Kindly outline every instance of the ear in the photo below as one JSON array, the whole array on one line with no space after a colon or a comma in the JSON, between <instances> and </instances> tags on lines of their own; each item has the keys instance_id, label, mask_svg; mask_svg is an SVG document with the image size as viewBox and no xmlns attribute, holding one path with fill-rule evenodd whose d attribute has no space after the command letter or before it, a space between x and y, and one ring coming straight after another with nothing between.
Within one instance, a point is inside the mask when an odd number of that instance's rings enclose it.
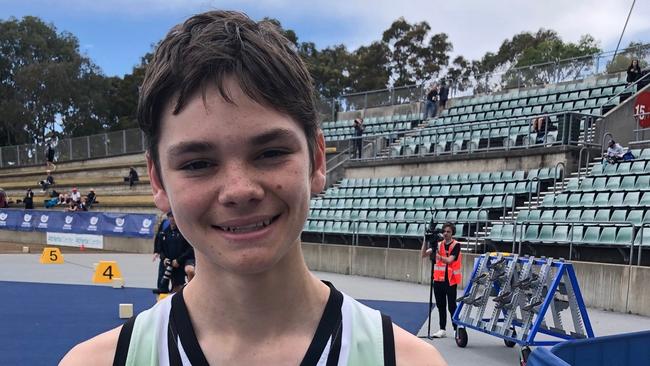
<instances>
[{"instance_id":1,"label":"ear","mask_svg":"<svg viewBox=\"0 0 650 366\"><path fill-rule=\"evenodd\" d=\"M164 188L163 183L159 176L152 158L149 152L147 150L146 154L147 168L148 174L150 178L150 184L152 188L153 196L155 205L163 212L167 212L171 211L171 208L167 194Z\"/></svg>"},{"instance_id":2,"label":"ear","mask_svg":"<svg viewBox=\"0 0 650 366\"><path fill-rule=\"evenodd\" d=\"M316 145L314 149L314 165L312 170L311 181L311 194L317 194L322 192L325 186L326 178L326 165L325 142L323 134L320 128L317 133L316 140Z\"/></svg>"}]
</instances>

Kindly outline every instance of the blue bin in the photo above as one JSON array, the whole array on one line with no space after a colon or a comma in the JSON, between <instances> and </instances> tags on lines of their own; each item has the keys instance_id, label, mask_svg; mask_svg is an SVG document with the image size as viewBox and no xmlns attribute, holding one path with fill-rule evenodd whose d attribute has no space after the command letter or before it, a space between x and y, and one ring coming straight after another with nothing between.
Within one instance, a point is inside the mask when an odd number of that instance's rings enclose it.
<instances>
[{"instance_id":1,"label":"blue bin","mask_svg":"<svg viewBox=\"0 0 650 366\"><path fill-rule=\"evenodd\" d=\"M638 332L587 339L566 341L556 345L549 350L541 347L534 350L529 357L527 365L534 366L650 366L650 331Z\"/></svg>"}]
</instances>

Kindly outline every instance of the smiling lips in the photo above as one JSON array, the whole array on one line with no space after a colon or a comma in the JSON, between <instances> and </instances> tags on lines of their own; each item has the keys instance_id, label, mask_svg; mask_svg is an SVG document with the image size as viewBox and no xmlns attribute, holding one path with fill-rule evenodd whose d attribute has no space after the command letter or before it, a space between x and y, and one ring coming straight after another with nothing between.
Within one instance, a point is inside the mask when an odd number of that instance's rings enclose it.
<instances>
[{"instance_id":1,"label":"smiling lips","mask_svg":"<svg viewBox=\"0 0 650 366\"><path fill-rule=\"evenodd\" d=\"M253 232L266 227L270 225L279 215L272 217L260 218L231 220L220 225L214 225L219 229L231 233L246 233Z\"/></svg>"}]
</instances>

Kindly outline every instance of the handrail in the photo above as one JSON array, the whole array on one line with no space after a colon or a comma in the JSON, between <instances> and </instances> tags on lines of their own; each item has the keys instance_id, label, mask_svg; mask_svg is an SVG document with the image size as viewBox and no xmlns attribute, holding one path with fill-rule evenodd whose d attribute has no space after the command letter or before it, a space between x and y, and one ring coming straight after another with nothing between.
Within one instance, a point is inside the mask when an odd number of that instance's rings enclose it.
<instances>
[{"instance_id":1,"label":"handrail","mask_svg":"<svg viewBox=\"0 0 650 366\"><path fill-rule=\"evenodd\" d=\"M562 171L562 178L564 178L564 174L566 165L564 162L561 161L557 163L554 168L553 187L553 194L556 194L557 176L558 176L557 171L558 166L561 166L562 168L561 173Z\"/></svg>"},{"instance_id":2,"label":"handrail","mask_svg":"<svg viewBox=\"0 0 650 366\"><path fill-rule=\"evenodd\" d=\"M582 171L582 155L583 151L587 151L587 157L585 163L585 175L588 168L588 167L590 156L590 150L585 146L583 147L582 147L579 153L578 168L578 176L577 178L579 183L581 177Z\"/></svg>"},{"instance_id":3,"label":"handrail","mask_svg":"<svg viewBox=\"0 0 650 366\"><path fill-rule=\"evenodd\" d=\"M617 97L629 90L630 88L639 84L639 82L650 76L650 73L647 73L640 78L634 82L626 86L623 90L611 97L606 101L598 107L601 111L600 114L603 115L603 109L606 105Z\"/></svg>"},{"instance_id":4,"label":"handrail","mask_svg":"<svg viewBox=\"0 0 650 366\"><path fill-rule=\"evenodd\" d=\"M603 157L605 153L605 147L604 149L605 143L605 139L608 135L612 140L613 138L613 134L610 132L607 131L602 135L601 140L601 157Z\"/></svg>"}]
</instances>

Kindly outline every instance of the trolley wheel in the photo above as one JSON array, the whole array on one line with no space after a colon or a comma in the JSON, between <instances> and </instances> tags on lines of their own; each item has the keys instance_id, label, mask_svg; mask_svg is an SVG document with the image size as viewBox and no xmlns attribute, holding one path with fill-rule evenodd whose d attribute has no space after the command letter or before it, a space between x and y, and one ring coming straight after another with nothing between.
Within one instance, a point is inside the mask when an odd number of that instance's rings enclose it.
<instances>
[{"instance_id":1,"label":"trolley wheel","mask_svg":"<svg viewBox=\"0 0 650 366\"><path fill-rule=\"evenodd\" d=\"M458 327L455 333L455 340L458 347L462 348L466 347L466 346L468 342L468 336L465 328L463 327Z\"/></svg>"},{"instance_id":2,"label":"trolley wheel","mask_svg":"<svg viewBox=\"0 0 650 366\"><path fill-rule=\"evenodd\" d=\"M504 339L504 342L507 347L511 348L515 346L516 344L516 342ZM515 329L512 329L512 338L516 338L517 336Z\"/></svg>"},{"instance_id":3,"label":"trolley wheel","mask_svg":"<svg viewBox=\"0 0 650 366\"><path fill-rule=\"evenodd\" d=\"M520 352L520 364L521 366L525 366L527 365L527 361L531 353L531 349L527 346L524 347L523 346Z\"/></svg>"}]
</instances>

